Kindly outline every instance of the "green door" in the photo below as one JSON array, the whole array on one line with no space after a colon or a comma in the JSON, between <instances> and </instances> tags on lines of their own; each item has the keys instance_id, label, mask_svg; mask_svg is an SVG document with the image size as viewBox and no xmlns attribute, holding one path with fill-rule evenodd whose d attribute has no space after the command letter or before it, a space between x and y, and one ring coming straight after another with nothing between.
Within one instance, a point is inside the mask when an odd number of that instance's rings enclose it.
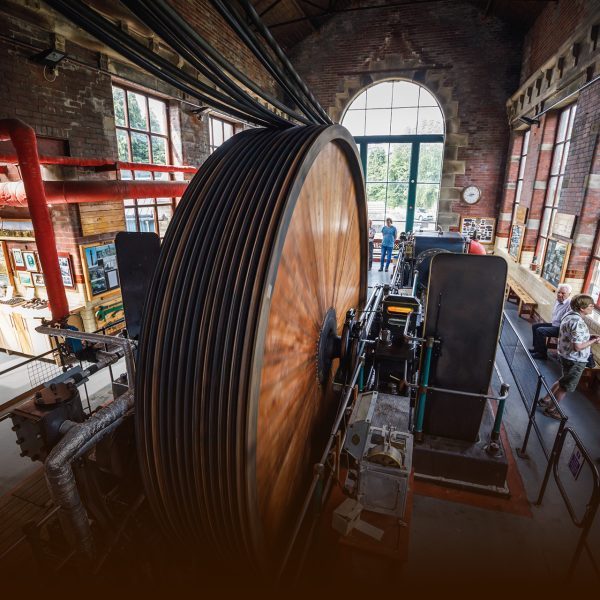
<instances>
[{"instance_id":1,"label":"green door","mask_svg":"<svg viewBox=\"0 0 600 600\"><path fill-rule=\"evenodd\" d=\"M362 162L365 175L369 217L379 232L387 218L391 218L398 231L431 230L436 229L443 150L443 136L410 136L374 137L355 138L360 148Z\"/></svg>"}]
</instances>

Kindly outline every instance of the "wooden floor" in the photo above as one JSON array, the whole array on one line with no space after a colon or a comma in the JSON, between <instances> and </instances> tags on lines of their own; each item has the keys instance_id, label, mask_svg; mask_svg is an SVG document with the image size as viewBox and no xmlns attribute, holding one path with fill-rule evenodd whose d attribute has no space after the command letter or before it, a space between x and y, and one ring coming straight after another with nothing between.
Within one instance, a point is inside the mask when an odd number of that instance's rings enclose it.
<instances>
[{"instance_id":1,"label":"wooden floor","mask_svg":"<svg viewBox=\"0 0 600 600\"><path fill-rule=\"evenodd\" d=\"M51 510L52 504L45 480L42 467L28 477L12 490L0 498L0 557L19 541L23 536L23 526L32 521L36 523L47 513ZM26 541L18 545L8 556L0 560L0 571L10 568L14 561L30 555L29 546Z\"/></svg>"}]
</instances>

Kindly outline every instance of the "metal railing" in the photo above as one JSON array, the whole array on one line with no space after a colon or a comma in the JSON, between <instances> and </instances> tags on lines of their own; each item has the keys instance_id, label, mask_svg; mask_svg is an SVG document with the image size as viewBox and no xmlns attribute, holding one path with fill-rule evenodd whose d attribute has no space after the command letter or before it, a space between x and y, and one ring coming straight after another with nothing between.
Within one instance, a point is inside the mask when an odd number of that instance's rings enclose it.
<instances>
[{"instance_id":1,"label":"metal railing","mask_svg":"<svg viewBox=\"0 0 600 600\"><path fill-rule=\"evenodd\" d=\"M86 360L79 359L65 351L64 344L57 343L54 348L36 356L30 357L25 357L19 362L8 367L0 372L0 384L4 377L13 375L13 381L18 383L16 388L13 383L9 388L12 398L0 399L0 422L10 416L11 408L23 401L22 395L53 379L62 375L68 370L78 366L84 372L94 364ZM103 350L107 350L106 342L121 338L105 337L106 331L124 323L124 318L102 327L91 334L76 331L70 332L68 337L88 336L97 338L95 342L103 345ZM96 393L88 391L88 384L87 380L82 383L82 395L87 413L90 414L94 411L90 400ZM112 364L108 364L106 374L108 372L107 385L115 381L115 377ZM126 356L126 363L131 362L130 356ZM94 379L107 376L99 374ZM125 365L131 370L130 365Z\"/></svg>"},{"instance_id":2,"label":"metal railing","mask_svg":"<svg viewBox=\"0 0 600 600\"><path fill-rule=\"evenodd\" d=\"M504 312L499 343L528 415L528 422L521 447L517 452L521 458L527 458L526 451L532 430L536 435L547 461L547 465L535 505L541 505L551 476L552 475L573 524L581 530L576 548L572 557L567 574L567 580L571 580L584 549L596 576L600 579L600 570L587 542L587 539L600 504L600 475L589 452L573 428L567 426L568 418L562 410L546 381L528 351L526 346L508 315ZM571 439L577 454L573 451L568 461L568 468L576 481L584 465L588 468L591 489L583 516L578 517L568 490L561 477L560 467L567 438ZM544 437L544 433L536 421L537 409L542 398L548 398L551 404L560 416L557 431L550 445Z\"/></svg>"}]
</instances>

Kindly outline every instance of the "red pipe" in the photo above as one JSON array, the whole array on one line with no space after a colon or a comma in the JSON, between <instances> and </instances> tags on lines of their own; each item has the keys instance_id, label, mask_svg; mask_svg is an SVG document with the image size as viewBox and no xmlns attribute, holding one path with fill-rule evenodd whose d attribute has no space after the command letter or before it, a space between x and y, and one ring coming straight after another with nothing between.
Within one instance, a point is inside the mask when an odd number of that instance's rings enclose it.
<instances>
[{"instance_id":1,"label":"red pipe","mask_svg":"<svg viewBox=\"0 0 600 600\"><path fill-rule=\"evenodd\" d=\"M46 286L53 321L59 322L67 318L69 314L69 308L58 262L58 257L53 227L45 195L39 160L36 135L33 129L18 119L1 119L0 124L0 141L10 140L15 148L20 166L35 238Z\"/></svg>"},{"instance_id":2,"label":"red pipe","mask_svg":"<svg viewBox=\"0 0 600 600\"><path fill-rule=\"evenodd\" d=\"M126 199L149 198L167 198L180 197L187 187L188 181L165 181L104 180L100 181L61 181L43 182L45 193L46 203L53 204L122 201ZM27 190L23 180L12 182L0 182L0 206L26 206L28 202Z\"/></svg>"},{"instance_id":3,"label":"red pipe","mask_svg":"<svg viewBox=\"0 0 600 600\"><path fill-rule=\"evenodd\" d=\"M74 157L54 156L46 156L44 155L39 157L40 164L87 167L93 167L110 166L115 169L119 169L143 171L168 172L195 173L198 169L192 166L174 165L162 165L146 163L135 163L116 161L113 159L95 159ZM20 162L17 155L8 153L0 153L0 163L17 164Z\"/></svg>"}]
</instances>

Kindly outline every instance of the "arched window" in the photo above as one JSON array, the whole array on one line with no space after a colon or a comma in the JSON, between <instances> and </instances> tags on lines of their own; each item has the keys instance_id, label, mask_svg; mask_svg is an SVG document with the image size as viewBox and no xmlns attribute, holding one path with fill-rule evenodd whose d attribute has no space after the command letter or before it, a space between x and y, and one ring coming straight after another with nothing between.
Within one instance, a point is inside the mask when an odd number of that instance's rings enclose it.
<instances>
[{"instance_id":1,"label":"arched window","mask_svg":"<svg viewBox=\"0 0 600 600\"><path fill-rule=\"evenodd\" d=\"M368 88L355 98L344 114L342 123L353 134L360 149L366 180L369 216L378 230L383 226L386 218L391 217L399 231L436 229L443 154L444 130L443 114L437 101L424 87L411 82L398 80L379 83Z\"/></svg>"}]
</instances>

